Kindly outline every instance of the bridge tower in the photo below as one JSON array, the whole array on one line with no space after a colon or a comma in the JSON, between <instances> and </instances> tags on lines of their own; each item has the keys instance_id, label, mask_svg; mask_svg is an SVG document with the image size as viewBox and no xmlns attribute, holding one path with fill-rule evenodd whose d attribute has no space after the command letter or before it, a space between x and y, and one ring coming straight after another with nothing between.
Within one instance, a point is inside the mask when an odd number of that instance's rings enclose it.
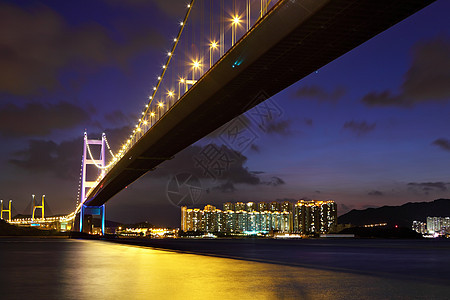
<instances>
[{"instance_id":1,"label":"bridge tower","mask_svg":"<svg viewBox=\"0 0 450 300\"><path fill-rule=\"evenodd\" d=\"M43 220L44 218L44 214L45 210L44 207L45 199L45 195L42 195L41 205L37 205L36 202L35 196L33 193L32 198L32 221L34 221L35 217L35 213L37 209L41 209L42 217Z\"/></svg>"},{"instance_id":2,"label":"bridge tower","mask_svg":"<svg viewBox=\"0 0 450 300\"><path fill-rule=\"evenodd\" d=\"M101 176L105 173L106 159L106 136L103 132L101 140L93 139L88 139L86 131L84 134L84 142L82 162L81 194L80 222L78 223L80 224L79 231L83 233L83 223L85 223L85 215L101 215L101 221L102 235L106 234L105 233L105 205L100 206L96 207L87 206L83 204L86 199L86 190L96 186L97 182L88 180L87 171L89 165L93 165L100 169ZM94 158L91 150L90 145L100 146L100 159L96 159Z\"/></svg>"},{"instance_id":3,"label":"bridge tower","mask_svg":"<svg viewBox=\"0 0 450 300\"><path fill-rule=\"evenodd\" d=\"M3 204L3 200L0 200L0 219L3 219L3 213L8 213L8 221L11 221L11 214L12 200L9 200L9 207L8 209L4 209Z\"/></svg>"}]
</instances>

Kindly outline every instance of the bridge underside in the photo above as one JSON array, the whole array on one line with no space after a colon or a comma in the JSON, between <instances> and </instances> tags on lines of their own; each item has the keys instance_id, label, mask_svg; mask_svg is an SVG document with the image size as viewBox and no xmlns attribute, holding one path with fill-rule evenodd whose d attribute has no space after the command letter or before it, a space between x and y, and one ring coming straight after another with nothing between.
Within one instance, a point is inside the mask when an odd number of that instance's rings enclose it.
<instances>
[{"instance_id":1,"label":"bridge underside","mask_svg":"<svg viewBox=\"0 0 450 300\"><path fill-rule=\"evenodd\" d=\"M112 169L94 190L89 194L85 204L89 206L100 206L128 185L164 161L221 126L264 100L260 95L272 96L282 90L419 10L435 0L288 0L280 2L217 63L144 135Z\"/></svg>"}]
</instances>

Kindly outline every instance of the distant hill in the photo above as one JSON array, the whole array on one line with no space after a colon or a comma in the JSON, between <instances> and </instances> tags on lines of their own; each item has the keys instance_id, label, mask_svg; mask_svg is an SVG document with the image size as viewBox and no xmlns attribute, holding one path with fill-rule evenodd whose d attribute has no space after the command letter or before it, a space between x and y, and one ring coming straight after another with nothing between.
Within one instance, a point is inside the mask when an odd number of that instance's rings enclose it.
<instances>
[{"instance_id":1,"label":"distant hill","mask_svg":"<svg viewBox=\"0 0 450 300\"><path fill-rule=\"evenodd\" d=\"M377 208L370 208L363 210L352 210L345 214L338 217L338 224L351 224L360 226L365 224L388 223L389 226L399 225L405 227L410 227L414 220L427 222L426 221L427 216L438 216L443 217L450 216L450 199L438 199L431 202L418 202L412 203L410 202L400 206L385 206Z\"/></svg>"}]
</instances>

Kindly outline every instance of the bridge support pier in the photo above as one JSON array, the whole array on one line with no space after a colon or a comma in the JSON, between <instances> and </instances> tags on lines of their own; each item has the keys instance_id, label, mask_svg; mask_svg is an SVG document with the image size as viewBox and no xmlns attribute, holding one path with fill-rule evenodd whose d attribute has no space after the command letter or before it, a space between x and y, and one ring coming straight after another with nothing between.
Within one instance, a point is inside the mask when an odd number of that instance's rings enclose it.
<instances>
[{"instance_id":1,"label":"bridge support pier","mask_svg":"<svg viewBox=\"0 0 450 300\"><path fill-rule=\"evenodd\" d=\"M105 205L99 206L98 207L82 205L80 211L80 222L79 220L80 228L79 227L80 232L83 232L92 233L93 223L92 215L93 216L100 216L101 218L101 234L105 236Z\"/></svg>"},{"instance_id":2,"label":"bridge support pier","mask_svg":"<svg viewBox=\"0 0 450 300\"><path fill-rule=\"evenodd\" d=\"M101 223L102 235L105 235L105 205L99 206L87 206L83 204L81 207L80 214L80 232L88 231L86 232L91 233L92 233L93 221L92 216L100 216L101 220Z\"/></svg>"}]
</instances>

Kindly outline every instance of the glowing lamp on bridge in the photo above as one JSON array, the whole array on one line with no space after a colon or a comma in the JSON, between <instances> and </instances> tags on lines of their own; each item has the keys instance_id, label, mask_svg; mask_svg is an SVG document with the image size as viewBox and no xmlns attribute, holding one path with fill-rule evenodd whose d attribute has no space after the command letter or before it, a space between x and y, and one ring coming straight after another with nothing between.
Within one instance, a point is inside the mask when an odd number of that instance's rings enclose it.
<instances>
[{"instance_id":1,"label":"glowing lamp on bridge","mask_svg":"<svg viewBox=\"0 0 450 300\"><path fill-rule=\"evenodd\" d=\"M201 64L199 60L194 60L192 63L192 81L196 80L195 79L195 71L199 69L201 66Z\"/></svg>"},{"instance_id":2,"label":"glowing lamp on bridge","mask_svg":"<svg viewBox=\"0 0 450 300\"><path fill-rule=\"evenodd\" d=\"M216 41L212 41L210 44L209 55L210 53L210 66L209 66L211 69L213 58L213 50L218 48L218 43Z\"/></svg>"},{"instance_id":3,"label":"glowing lamp on bridge","mask_svg":"<svg viewBox=\"0 0 450 300\"><path fill-rule=\"evenodd\" d=\"M231 25L232 33L232 45L234 45L236 41L236 36L237 28L241 21L239 16L238 15L234 15L232 19L232 27Z\"/></svg>"}]
</instances>

